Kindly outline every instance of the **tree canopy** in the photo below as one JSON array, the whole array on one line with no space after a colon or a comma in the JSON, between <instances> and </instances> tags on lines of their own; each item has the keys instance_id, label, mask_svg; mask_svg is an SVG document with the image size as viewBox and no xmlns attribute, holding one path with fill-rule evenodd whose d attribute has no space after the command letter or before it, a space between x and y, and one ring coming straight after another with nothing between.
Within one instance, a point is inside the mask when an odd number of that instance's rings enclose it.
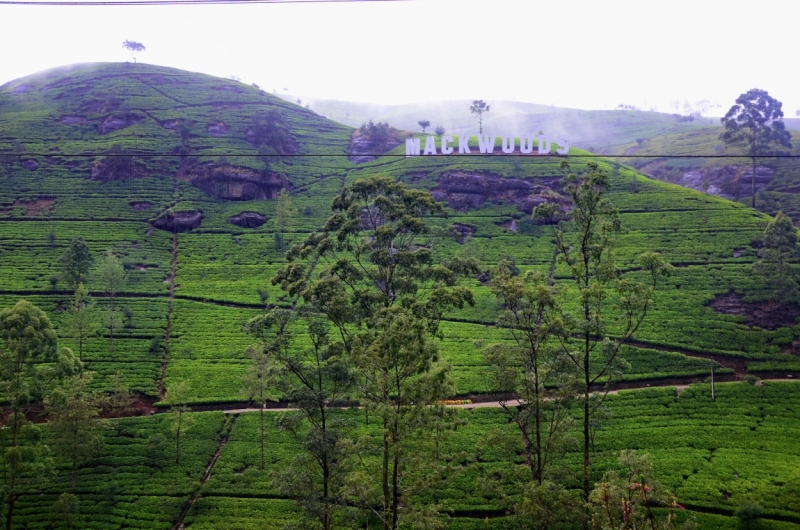
<instances>
[{"instance_id":1,"label":"tree canopy","mask_svg":"<svg viewBox=\"0 0 800 530\"><path fill-rule=\"evenodd\" d=\"M482 134L482 114L490 111L490 106L486 104L483 100L473 100L473 101L470 107L470 112L477 115L479 119L479 133Z\"/></svg>"},{"instance_id":2,"label":"tree canopy","mask_svg":"<svg viewBox=\"0 0 800 530\"><path fill-rule=\"evenodd\" d=\"M779 148L791 148L791 134L785 128L783 121L782 103L770 96L766 90L752 89L736 98L735 103L721 120L725 130L719 137L725 144L738 147L742 153L752 159L751 192L751 206L755 208L755 185L756 157L772 156L786 153Z\"/></svg>"},{"instance_id":3,"label":"tree canopy","mask_svg":"<svg viewBox=\"0 0 800 530\"><path fill-rule=\"evenodd\" d=\"M137 52L141 52L146 50L146 47L141 43L134 41L129 40L125 40L122 44L122 48L123 47L130 51L135 63L136 62L136 58L134 54Z\"/></svg>"}]
</instances>

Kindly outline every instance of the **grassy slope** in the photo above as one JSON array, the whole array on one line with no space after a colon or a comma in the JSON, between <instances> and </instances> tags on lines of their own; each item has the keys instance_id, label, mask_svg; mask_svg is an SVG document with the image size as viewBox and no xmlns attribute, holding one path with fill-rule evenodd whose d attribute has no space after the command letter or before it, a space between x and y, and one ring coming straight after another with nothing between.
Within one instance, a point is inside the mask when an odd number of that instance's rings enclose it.
<instances>
[{"instance_id":1,"label":"grassy slope","mask_svg":"<svg viewBox=\"0 0 800 530\"><path fill-rule=\"evenodd\" d=\"M749 168L751 164L750 158L740 157L741 152L734 147L726 147L719 139L719 134L723 131L720 125L682 132L658 135L650 138L639 147L634 141L618 146L612 154L619 156L618 161L637 167L648 174L658 174L660 178L673 181L687 171L701 169L711 169L722 166L734 165L743 168ZM763 162L775 169L775 175L765 190L757 193L756 206L760 210L773 215L782 210L796 222L800 222L800 180L797 176L798 159L771 159ZM788 152L793 155L800 155L800 132L792 131L792 149ZM749 182L746 178L742 183L741 202L750 205ZM682 158L664 158L667 156L679 156ZM633 154L637 157L626 157L625 154Z\"/></svg>"}]
</instances>

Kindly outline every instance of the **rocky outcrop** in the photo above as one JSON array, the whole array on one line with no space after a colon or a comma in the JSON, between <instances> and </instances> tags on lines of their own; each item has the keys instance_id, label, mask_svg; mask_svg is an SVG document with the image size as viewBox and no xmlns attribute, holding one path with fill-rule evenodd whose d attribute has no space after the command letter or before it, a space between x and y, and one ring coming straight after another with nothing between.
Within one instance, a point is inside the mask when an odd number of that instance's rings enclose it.
<instances>
[{"instance_id":1,"label":"rocky outcrop","mask_svg":"<svg viewBox=\"0 0 800 530\"><path fill-rule=\"evenodd\" d=\"M793 303L780 303L776 301L746 302L743 296L735 292L730 292L723 295L717 295L708 305L718 313L741 316L746 319L746 324L751 327L755 326L769 330L793 326L800 315L800 306Z\"/></svg>"},{"instance_id":2,"label":"rocky outcrop","mask_svg":"<svg viewBox=\"0 0 800 530\"><path fill-rule=\"evenodd\" d=\"M516 205L519 211L530 214L536 206L547 202L559 204L563 213L571 209L570 199L561 194L560 177L553 177L516 179L483 173L455 171L441 175L438 186L430 191L436 200L446 202L449 207L460 212L478 208L488 201L500 204L507 203Z\"/></svg>"},{"instance_id":3,"label":"rocky outcrop","mask_svg":"<svg viewBox=\"0 0 800 530\"><path fill-rule=\"evenodd\" d=\"M202 166L189 171L189 177L193 185L204 191L208 195L218 198L236 200L262 200L275 199L282 189L291 189L291 186L285 176L272 173L265 175L258 174L249 169L230 166L215 167L207 166Z\"/></svg>"},{"instance_id":4,"label":"rocky outcrop","mask_svg":"<svg viewBox=\"0 0 800 530\"><path fill-rule=\"evenodd\" d=\"M267 218L259 213L253 212L243 212L235 216L230 217L228 220L229 223L234 225L246 228L258 228L267 222Z\"/></svg>"},{"instance_id":5,"label":"rocky outcrop","mask_svg":"<svg viewBox=\"0 0 800 530\"><path fill-rule=\"evenodd\" d=\"M26 169L30 171L32 171L36 169L40 166L40 164L37 160L33 159L28 159L21 162L21 166Z\"/></svg>"},{"instance_id":6,"label":"rocky outcrop","mask_svg":"<svg viewBox=\"0 0 800 530\"><path fill-rule=\"evenodd\" d=\"M468 237L477 232L477 228L473 226L460 223L455 223L451 226L451 230L457 234L457 239L458 243L463 245L466 241Z\"/></svg>"},{"instance_id":7,"label":"rocky outcrop","mask_svg":"<svg viewBox=\"0 0 800 530\"><path fill-rule=\"evenodd\" d=\"M198 211L180 211L176 212L169 210L152 223L155 228L172 232L181 232L191 230L200 226L202 219L202 213Z\"/></svg>"},{"instance_id":8,"label":"rocky outcrop","mask_svg":"<svg viewBox=\"0 0 800 530\"><path fill-rule=\"evenodd\" d=\"M217 122L219 123L209 125L207 128L209 135L213 137L222 137L228 134L228 129L226 124L222 122Z\"/></svg>"},{"instance_id":9,"label":"rocky outcrop","mask_svg":"<svg viewBox=\"0 0 800 530\"><path fill-rule=\"evenodd\" d=\"M140 116L133 114L126 114L122 116L112 115L106 118L100 126L98 130L100 134L106 134L111 132L129 127L137 123L141 120Z\"/></svg>"},{"instance_id":10,"label":"rocky outcrop","mask_svg":"<svg viewBox=\"0 0 800 530\"><path fill-rule=\"evenodd\" d=\"M686 187L731 200L738 200L743 197L749 196L751 192L753 170L751 166L726 165L718 167L703 167L686 171L675 176L674 172L658 167L651 171L645 168L645 172L657 179L675 183ZM755 176L755 189L757 193L766 190L776 174L773 170L767 167L757 166Z\"/></svg>"},{"instance_id":11,"label":"rocky outcrop","mask_svg":"<svg viewBox=\"0 0 800 530\"><path fill-rule=\"evenodd\" d=\"M350 157L350 161L357 164L367 162L376 159L378 154L384 153L396 147L402 143L396 139L391 139L384 145L376 145L367 137L359 135L360 136L353 136L349 149Z\"/></svg>"},{"instance_id":12,"label":"rocky outcrop","mask_svg":"<svg viewBox=\"0 0 800 530\"><path fill-rule=\"evenodd\" d=\"M60 121L60 123L68 125L76 125L86 123L87 119L83 117L79 116L63 116Z\"/></svg>"}]
</instances>

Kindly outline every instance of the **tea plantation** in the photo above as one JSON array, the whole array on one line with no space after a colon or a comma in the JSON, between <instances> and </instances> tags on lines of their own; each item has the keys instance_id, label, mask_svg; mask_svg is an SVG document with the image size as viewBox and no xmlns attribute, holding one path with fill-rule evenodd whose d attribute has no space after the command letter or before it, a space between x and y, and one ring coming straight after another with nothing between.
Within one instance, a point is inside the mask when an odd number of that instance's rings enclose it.
<instances>
[{"instance_id":1,"label":"tea plantation","mask_svg":"<svg viewBox=\"0 0 800 530\"><path fill-rule=\"evenodd\" d=\"M0 310L26 299L47 313L59 333L59 345L79 349L67 330L64 316L74 293L60 276L59 260L75 238L84 238L95 258L86 283L102 315L112 302L100 278L101 255L111 249L121 260L128 278L112 301L122 317L112 339L105 325L83 343L84 368L95 373L90 388L109 392L115 377L160 412L150 416L103 420L104 451L79 466L76 491L81 503L75 528L171 528L179 521L190 529L283 528L298 521L299 507L274 488L274 475L288 468L301 449L299 442L275 426L276 411L267 413L267 469L258 469L258 412L222 413L221 408L246 408L241 381L250 363L246 350L253 341L241 328L268 305L292 309L297 302L270 282L285 263L284 251L324 225L333 199L346 185L380 174L430 192L447 206L447 215L429 219L440 231L425 240L436 261L455 256L476 257L483 272L510 258L521 271L538 270L564 285L567 304L575 304L567 266L557 260L552 227L532 220L528 195L561 200L562 156L501 155L499 137L494 156L404 156L404 132L366 159L353 156L360 136L353 129L243 83L153 65L102 63L62 67L0 86ZM762 527L780 529L800 526L800 386L793 382L717 383L715 402L705 381L714 362L717 380L800 378L800 328L790 310L775 326L758 319L756 301L768 286L753 271L769 216L741 204L655 180L613 160L596 159L611 176L609 199L619 209L622 228L613 255L626 278L644 278L636 258L645 251L657 251L676 268L657 291L647 318L621 352L628 364L621 384L645 388L608 396L607 415L595 436L593 478L599 481L624 448L650 454L657 477L703 528L737 528L734 513L742 500L756 501L763 508ZM458 411L459 427L441 441L459 471L416 499L439 508L449 529L513 528L508 512L519 496L507 487L506 475L523 464L520 452L502 450L516 434L498 407ZM457 384L452 397L479 399L489 391L484 345L511 341L508 331L495 326L501 309L483 274L468 279L476 304L446 315L438 347ZM18 500L13 528L57 528L67 524L50 514L57 497L70 489L70 468L64 463ZM178 387L188 391L187 403L195 408L182 439L181 463L176 465L166 399ZM377 424L366 424L362 410L336 410L363 436L379 436ZM560 461L566 475L578 471L582 456L575 447ZM583 172L586 151L571 150L572 170ZM254 147L265 126L272 148ZM128 161L123 173L115 173L115 159ZM277 199L281 188L289 190L288 199Z\"/></svg>"}]
</instances>

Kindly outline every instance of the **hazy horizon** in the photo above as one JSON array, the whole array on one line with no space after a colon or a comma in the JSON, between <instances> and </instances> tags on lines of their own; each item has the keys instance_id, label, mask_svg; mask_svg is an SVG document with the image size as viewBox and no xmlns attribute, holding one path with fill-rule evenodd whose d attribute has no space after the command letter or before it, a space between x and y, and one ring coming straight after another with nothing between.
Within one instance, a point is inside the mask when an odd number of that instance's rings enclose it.
<instances>
[{"instance_id":1,"label":"hazy horizon","mask_svg":"<svg viewBox=\"0 0 800 530\"><path fill-rule=\"evenodd\" d=\"M611 110L621 103L668 113L675 112L672 101L695 103L704 99L720 105L706 114L721 116L740 94L757 86L784 103L785 117L794 117L800 102L783 50L791 49L794 14L800 11L796 3L779 0L762 1L755 12L749 2L701 3L682 1L655 4L624 0L603 3L566 1L544 5L513 1L488 3L469 0L428 0L424 1L160 6L28 6L0 5L0 20L6 22L0 36L3 50L24 49L24 53L7 53L0 65L0 84L46 69L74 63L132 60L121 44L124 39L142 42L148 49L137 56L138 61L256 83L267 91L312 98L388 105L474 99L515 101L587 110ZM771 14L758 25L760 13Z\"/></svg>"}]
</instances>

